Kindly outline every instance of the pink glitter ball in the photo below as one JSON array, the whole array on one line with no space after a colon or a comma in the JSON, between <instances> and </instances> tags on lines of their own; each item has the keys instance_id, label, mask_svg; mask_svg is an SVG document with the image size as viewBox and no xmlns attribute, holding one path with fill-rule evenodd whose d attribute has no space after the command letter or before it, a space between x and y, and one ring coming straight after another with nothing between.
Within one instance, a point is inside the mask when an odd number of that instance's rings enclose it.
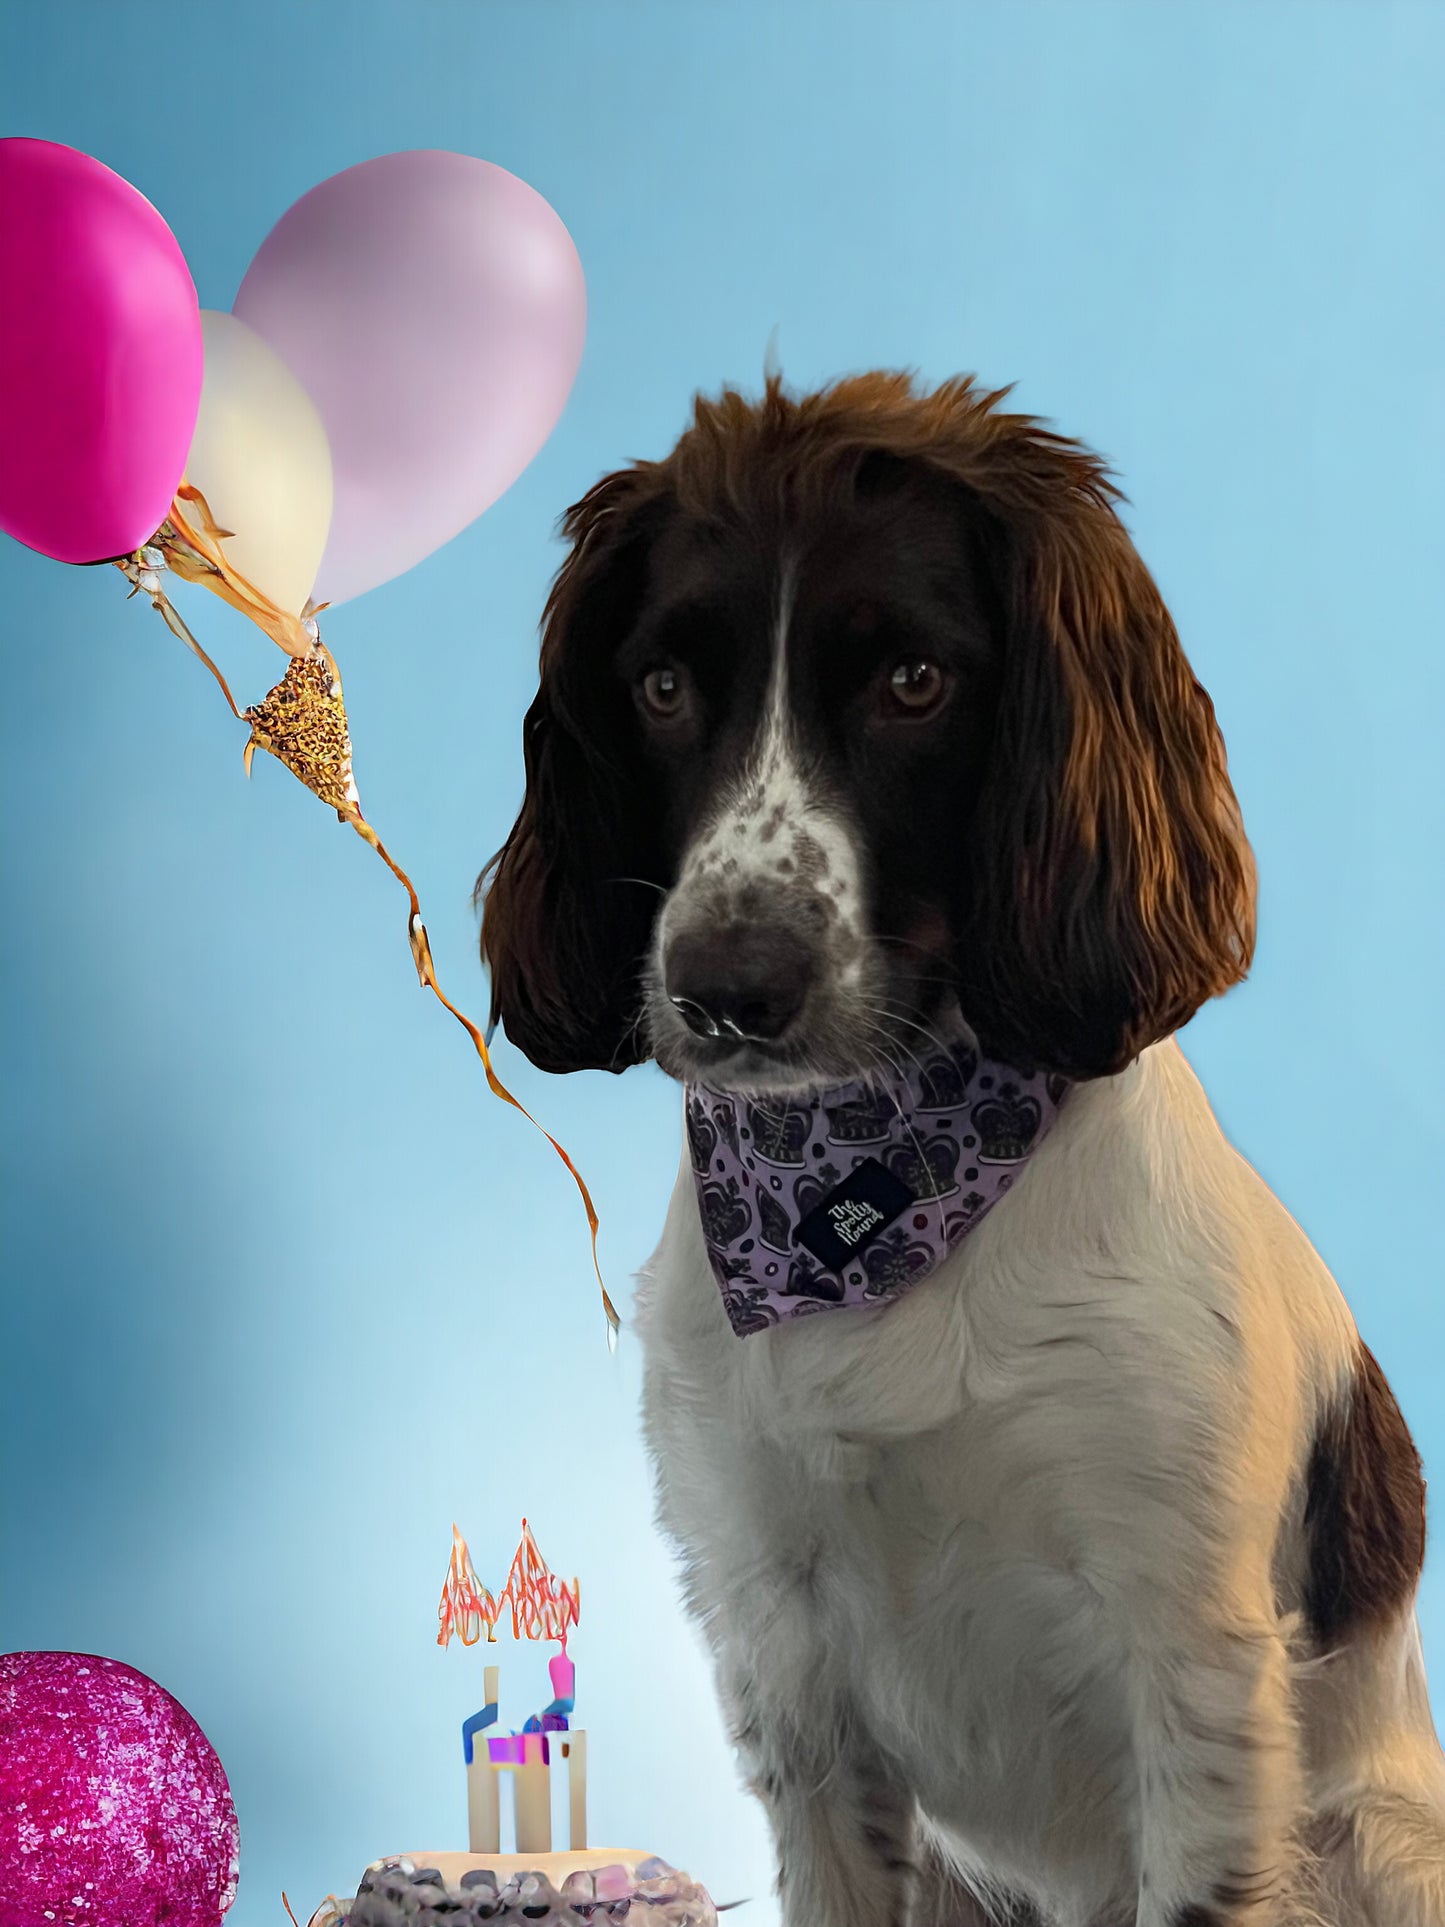
<instances>
[{"instance_id":1,"label":"pink glitter ball","mask_svg":"<svg viewBox=\"0 0 1445 1927\"><path fill-rule=\"evenodd\" d=\"M217 1927L236 1895L239 1829L228 1783L219 1759L195 1721L171 1695L144 1675L113 1659L63 1652L0 1655L0 1922L11 1927Z\"/></svg>"}]
</instances>

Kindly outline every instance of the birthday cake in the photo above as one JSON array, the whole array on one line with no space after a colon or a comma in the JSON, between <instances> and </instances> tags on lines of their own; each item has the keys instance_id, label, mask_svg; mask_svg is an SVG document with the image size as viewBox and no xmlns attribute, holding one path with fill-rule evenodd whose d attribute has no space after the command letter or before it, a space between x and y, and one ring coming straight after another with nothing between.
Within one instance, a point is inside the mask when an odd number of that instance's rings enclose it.
<instances>
[{"instance_id":1,"label":"birthday cake","mask_svg":"<svg viewBox=\"0 0 1445 1927\"><path fill-rule=\"evenodd\" d=\"M717 1927L717 1909L702 1886L655 1854L586 1845L586 1734L571 1724L575 1703L575 1667L566 1650L567 1632L580 1618L580 1589L552 1575L525 1520L506 1586L495 1597L477 1581L465 1540L454 1525L450 1568L439 1606L439 1643L494 1641L497 1622L510 1608L514 1638L557 1640L561 1649L548 1664L554 1698L515 1733L498 1733L500 1669L489 1665L484 1672L485 1704L462 1723L463 1760L466 1766L470 1851L414 1852L373 1861L352 1899L329 1898L312 1916L311 1927L469 1927L474 1922L525 1920L543 1927L568 1927L628 1918L635 1927ZM553 1772L565 1766L569 1840L566 1852L552 1851ZM509 1784L517 1851L501 1853L502 1787Z\"/></svg>"},{"instance_id":2,"label":"birthday cake","mask_svg":"<svg viewBox=\"0 0 1445 1927\"><path fill-rule=\"evenodd\" d=\"M580 1922L603 1923L626 1918L633 1927L717 1927L717 1912L705 1889L657 1856L599 1848L567 1853L481 1856L456 1852L421 1853L385 1858L368 1867L354 1900L330 1901L311 1918L314 1927L469 1927L474 1922L529 1921L540 1927L579 1927Z\"/></svg>"}]
</instances>

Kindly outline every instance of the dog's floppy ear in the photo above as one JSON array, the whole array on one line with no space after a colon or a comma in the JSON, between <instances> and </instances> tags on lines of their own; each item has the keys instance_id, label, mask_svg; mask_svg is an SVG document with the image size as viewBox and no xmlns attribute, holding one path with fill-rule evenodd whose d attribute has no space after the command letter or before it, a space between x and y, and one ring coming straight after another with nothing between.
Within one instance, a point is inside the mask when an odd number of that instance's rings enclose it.
<instances>
[{"instance_id":1,"label":"dog's floppy ear","mask_svg":"<svg viewBox=\"0 0 1445 1927\"><path fill-rule=\"evenodd\" d=\"M573 546L554 583L544 616L540 688L524 723L525 799L511 835L477 881L482 902L481 952L491 974L493 1019L501 1018L510 1039L540 1068L556 1073L591 1068L620 1071L647 1054L638 1022L642 1006L641 971L660 894L646 887L656 860L637 756L629 753L633 726L630 698L611 669L616 648L645 589L647 553L663 507L645 465L604 478L566 514L562 530Z\"/></svg>"},{"instance_id":2,"label":"dog's floppy ear","mask_svg":"<svg viewBox=\"0 0 1445 1927\"><path fill-rule=\"evenodd\" d=\"M1039 1063L1080 1078L1114 1073L1247 973L1254 942L1254 870L1211 701L1191 672L1169 613L1114 510L1115 492L1094 457L1018 418L993 418L1016 431L991 447L986 463L1003 482L992 503L1007 654L992 756L967 854L958 962L962 1008L987 1048L1009 1061Z\"/></svg>"}]
</instances>

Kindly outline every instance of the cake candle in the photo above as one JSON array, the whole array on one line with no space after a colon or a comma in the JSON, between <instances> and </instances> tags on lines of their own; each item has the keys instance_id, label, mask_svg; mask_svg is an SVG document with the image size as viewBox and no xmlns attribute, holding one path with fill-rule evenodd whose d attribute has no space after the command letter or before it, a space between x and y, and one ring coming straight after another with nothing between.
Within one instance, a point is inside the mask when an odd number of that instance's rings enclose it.
<instances>
[{"instance_id":1,"label":"cake candle","mask_svg":"<svg viewBox=\"0 0 1445 1927\"><path fill-rule=\"evenodd\" d=\"M493 1737L486 1732L499 1720L499 1667L484 1669L484 1707L463 1722L462 1733L468 1788L468 1828L471 1851L477 1855L501 1853L500 1774L510 1772L513 1781L516 1849L519 1854L551 1852L551 1741L555 1738L568 1770L568 1850L586 1845L586 1737L568 1725L575 1705L576 1668L566 1649L567 1631L580 1617L580 1587L575 1579L569 1585L552 1575L524 1518L521 1538L505 1587L496 1598L478 1583L465 1541L454 1524L452 1557L439 1608L439 1644L447 1645L454 1633L471 1645L485 1633L488 1643L495 1642L495 1627L504 1610L510 1609L515 1637L556 1639L562 1649L548 1662L553 1698L541 1713L526 1720L521 1732Z\"/></svg>"}]
</instances>

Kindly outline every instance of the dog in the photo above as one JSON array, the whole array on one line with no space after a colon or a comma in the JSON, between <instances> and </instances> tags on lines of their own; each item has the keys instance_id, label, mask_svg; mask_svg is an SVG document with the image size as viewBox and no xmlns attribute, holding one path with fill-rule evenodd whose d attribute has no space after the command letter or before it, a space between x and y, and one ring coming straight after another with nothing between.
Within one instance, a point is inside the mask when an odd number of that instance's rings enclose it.
<instances>
[{"instance_id":1,"label":"dog","mask_svg":"<svg viewBox=\"0 0 1445 1927\"><path fill-rule=\"evenodd\" d=\"M663 1527L680 1553L687 1605L706 1635L731 1736L774 1829L785 1927L1126 1927L1445 1927L1445 1764L1430 1715L1414 1602L1425 1537L1422 1467L1397 1403L1308 1239L1223 1136L1173 1033L1248 972L1254 941L1254 870L1212 705L1119 518L1120 493L1097 457L964 378L927 391L909 376L859 376L799 398L770 373L762 398L702 398L673 453L603 478L564 518L570 548L544 612L540 690L524 722L525 802L478 887L495 1017L534 1064L555 1073L653 1060L688 1087L689 1142L658 1250L638 1286L645 1425ZM733 1229L702 1222L717 1130L803 1118L775 1157L801 1156L823 1093L865 1090L942 1050L951 1064L994 1063L1052 1124L979 1219L900 1295L843 1304L840 1274L804 1256L798 1284L732 1288L756 1257L718 1258ZM838 1218L845 1234L884 1210L854 1198Z\"/></svg>"}]
</instances>

